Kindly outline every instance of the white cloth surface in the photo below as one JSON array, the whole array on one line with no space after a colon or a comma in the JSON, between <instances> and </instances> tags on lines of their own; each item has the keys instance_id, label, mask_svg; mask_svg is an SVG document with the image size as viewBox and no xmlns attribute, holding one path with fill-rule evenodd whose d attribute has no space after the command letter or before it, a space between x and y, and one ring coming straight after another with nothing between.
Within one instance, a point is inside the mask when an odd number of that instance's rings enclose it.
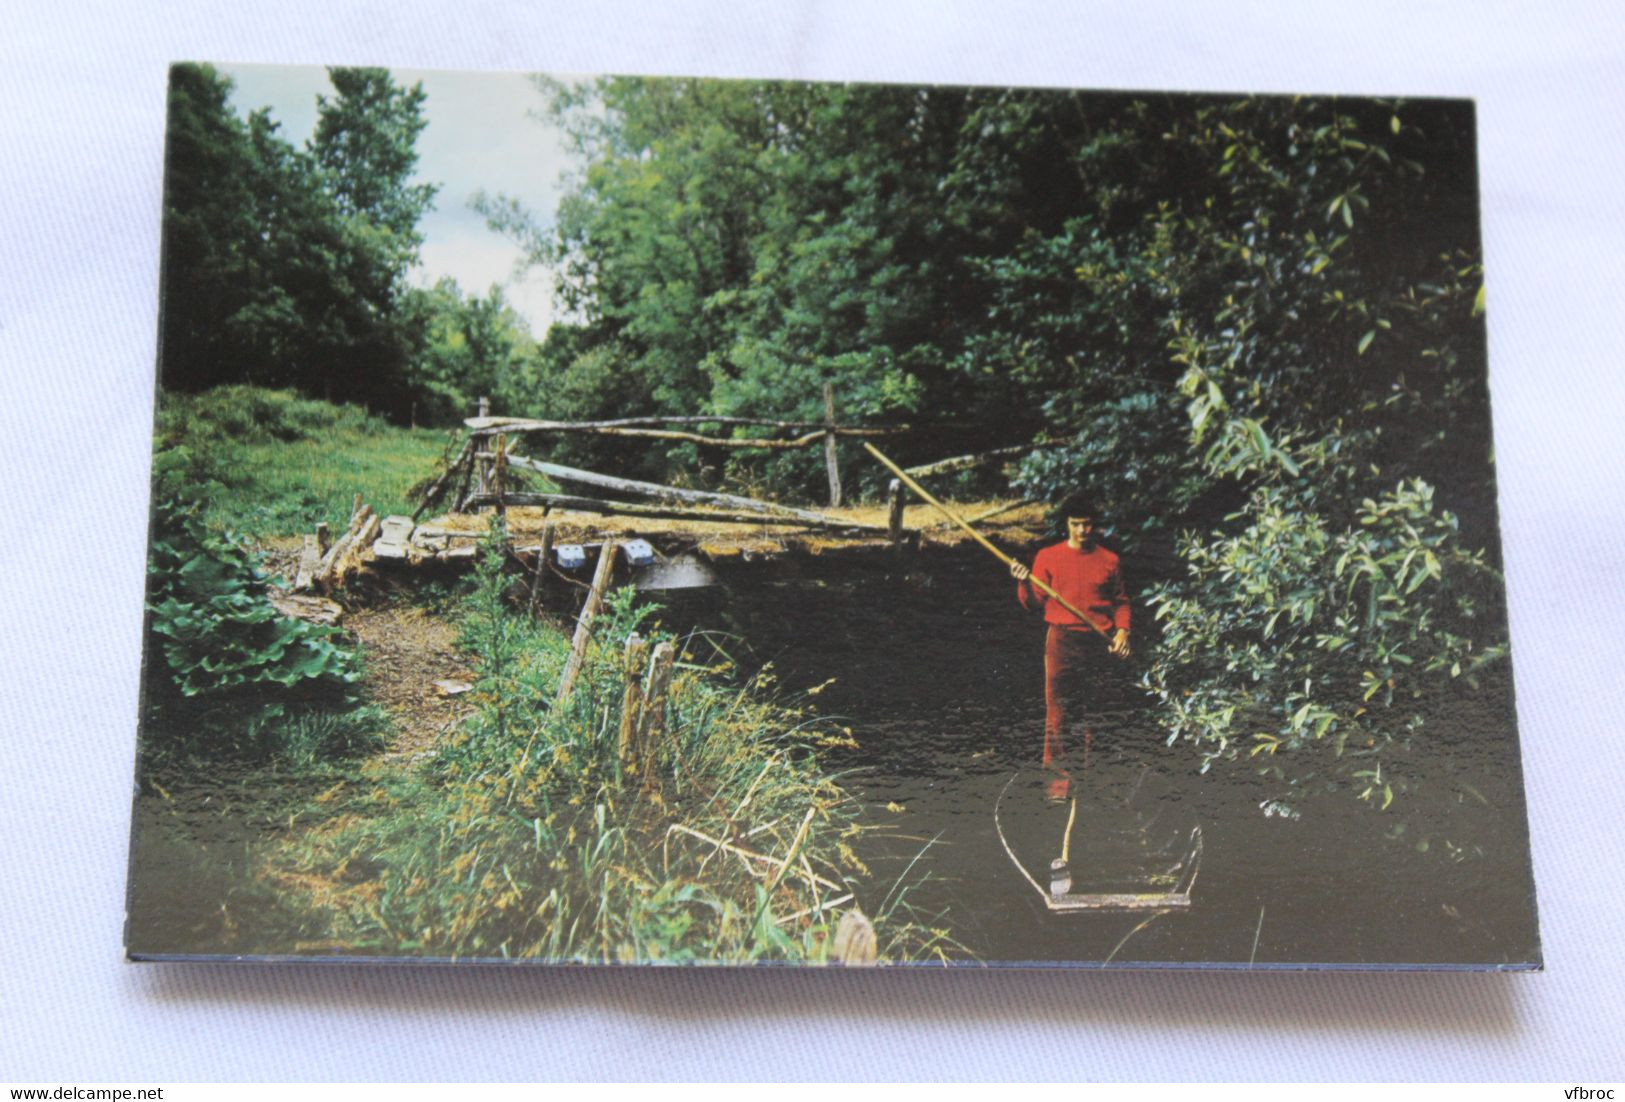
<instances>
[{"instance_id":1,"label":"white cloth surface","mask_svg":"<svg viewBox=\"0 0 1625 1102\"><path fill-rule=\"evenodd\" d=\"M1625 290L1625 8L1605 0L1528 5L1507 0L1102 4L809 1L752 3L285 0L272 6L24 0L9 6L0 37L0 438L8 497L0 576L4 688L0 701L0 1078L18 1081L697 1079L1535 1079L1582 1083L1625 1078L1619 808L1625 760L1625 478L1622 306ZM166 65L180 59L586 72L598 71L1129 88L1470 96L1479 100L1492 385L1518 698L1548 974L1538 975L931 973L844 974L487 968L125 965L120 948L139 656Z\"/></svg>"}]
</instances>

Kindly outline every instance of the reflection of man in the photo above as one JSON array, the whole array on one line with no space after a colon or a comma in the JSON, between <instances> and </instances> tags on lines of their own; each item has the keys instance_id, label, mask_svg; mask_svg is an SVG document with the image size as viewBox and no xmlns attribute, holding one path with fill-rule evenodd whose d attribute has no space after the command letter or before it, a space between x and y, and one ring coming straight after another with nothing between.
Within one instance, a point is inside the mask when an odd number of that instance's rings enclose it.
<instances>
[{"instance_id":1,"label":"reflection of man","mask_svg":"<svg viewBox=\"0 0 1625 1102\"><path fill-rule=\"evenodd\" d=\"M1048 784L1048 796L1063 800L1069 792L1069 761L1063 739L1068 721L1079 718L1103 674L1107 654L1123 659L1130 657L1131 612L1117 554L1094 542L1097 510L1082 494L1071 495L1060 504L1059 513L1065 520L1067 541L1040 550L1031 569L1013 562L1010 573L1019 581L1018 598L1028 610L1042 610L1048 626L1045 649L1046 720L1043 753L1043 766L1055 774ZM1089 624L1032 585L1033 578L1043 582L1088 617ZM1084 769L1093 733L1085 726L1082 755L1074 764Z\"/></svg>"}]
</instances>

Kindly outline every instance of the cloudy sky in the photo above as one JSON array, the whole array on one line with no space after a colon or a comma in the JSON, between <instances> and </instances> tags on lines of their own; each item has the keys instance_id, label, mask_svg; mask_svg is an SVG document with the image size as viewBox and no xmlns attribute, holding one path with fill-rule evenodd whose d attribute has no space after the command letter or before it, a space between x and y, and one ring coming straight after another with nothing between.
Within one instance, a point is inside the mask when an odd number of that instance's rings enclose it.
<instances>
[{"instance_id":1,"label":"cloudy sky","mask_svg":"<svg viewBox=\"0 0 1625 1102\"><path fill-rule=\"evenodd\" d=\"M525 75L398 69L391 71L398 85L421 83L427 95L424 111L428 124L419 137L416 180L440 185L434 208L419 223L424 239L421 267L413 273L413 281L426 286L449 274L468 292L484 293L493 284L500 284L515 309L526 318L539 339L552 318L551 278L545 270L515 271L522 252L508 240L489 230L467 203L478 189L515 196L538 218L549 223L561 192L560 175L575 166L554 127L532 116L543 107L543 98ZM232 101L241 114L269 106L286 139L301 146L315 129L317 94L333 94L324 67L216 65L236 82Z\"/></svg>"}]
</instances>

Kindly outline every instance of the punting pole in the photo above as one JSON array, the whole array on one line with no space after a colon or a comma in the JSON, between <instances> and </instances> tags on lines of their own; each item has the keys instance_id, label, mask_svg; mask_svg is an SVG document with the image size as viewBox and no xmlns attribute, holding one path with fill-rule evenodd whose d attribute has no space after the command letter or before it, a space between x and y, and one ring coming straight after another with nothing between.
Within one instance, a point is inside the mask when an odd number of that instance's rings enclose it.
<instances>
[{"instance_id":1,"label":"punting pole","mask_svg":"<svg viewBox=\"0 0 1625 1102\"><path fill-rule=\"evenodd\" d=\"M997 547L958 515L922 487L899 467L870 443L864 442L863 447L920 497L965 531L983 547L1007 566L1014 565L1015 560ZM1110 638L1109 633L1100 627L1086 614L1070 603L1051 587L1036 576L1027 579L1043 593L1060 604L1104 637Z\"/></svg>"}]
</instances>

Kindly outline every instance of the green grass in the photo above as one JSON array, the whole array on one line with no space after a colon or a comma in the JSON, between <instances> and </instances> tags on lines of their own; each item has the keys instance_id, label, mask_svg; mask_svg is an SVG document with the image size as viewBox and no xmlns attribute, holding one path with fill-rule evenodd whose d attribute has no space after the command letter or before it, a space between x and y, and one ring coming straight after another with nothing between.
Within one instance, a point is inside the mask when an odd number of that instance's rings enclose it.
<instances>
[{"instance_id":1,"label":"green grass","mask_svg":"<svg viewBox=\"0 0 1625 1102\"><path fill-rule=\"evenodd\" d=\"M628 675L621 651L629 631L652 632L627 590L612 597L595 633L600 640L566 704L552 704L569 641L559 630L502 607L503 580L491 556L470 604L463 641L479 662L478 713L419 775L395 775L332 798L311 828L277 843L261 874L306 914L298 924L312 939L291 949L347 954L540 959L550 961L695 963L773 961L826 962L842 917L858 907L874 922L881 960L925 960L964 954L944 933L919 923L895 885L874 884L851 847L860 830L854 804L818 763L819 742L842 738L838 728L776 701L762 678L741 686L719 677L715 655L690 653L681 658L668 700L666 734L644 761L622 759L617 738Z\"/></svg>"},{"instance_id":2,"label":"green grass","mask_svg":"<svg viewBox=\"0 0 1625 1102\"><path fill-rule=\"evenodd\" d=\"M293 392L232 385L196 394L165 394L160 401L156 441L159 481L174 478L202 503L201 517L210 528L243 532L262 539L306 533L322 520L340 531L347 524L356 492L381 515L410 514L418 504L412 490L438 475L443 465L450 430L399 428L357 409L299 397Z\"/></svg>"}]
</instances>

